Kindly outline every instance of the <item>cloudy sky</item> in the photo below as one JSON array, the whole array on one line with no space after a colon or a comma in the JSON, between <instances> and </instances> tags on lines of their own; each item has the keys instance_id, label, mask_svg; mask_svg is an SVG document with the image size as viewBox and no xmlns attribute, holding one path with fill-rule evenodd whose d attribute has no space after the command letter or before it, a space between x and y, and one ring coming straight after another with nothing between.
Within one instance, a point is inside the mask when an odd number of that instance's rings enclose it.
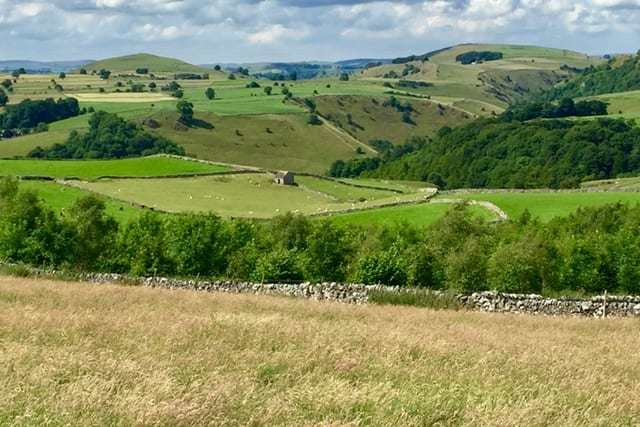
<instances>
[{"instance_id":1,"label":"cloudy sky","mask_svg":"<svg viewBox=\"0 0 640 427\"><path fill-rule=\"evenodd\" d=\"M573 49L591 53L636 52L640 47L640 0L292 0L0 0L0 59L28 59L51 60L93 59L138 52L148 52L176 57L197 63L310 60L331 60L361 57L392 57L414 53L421 53L462 42L482 41L541 45Z\"/></svg>"}]
</instances>

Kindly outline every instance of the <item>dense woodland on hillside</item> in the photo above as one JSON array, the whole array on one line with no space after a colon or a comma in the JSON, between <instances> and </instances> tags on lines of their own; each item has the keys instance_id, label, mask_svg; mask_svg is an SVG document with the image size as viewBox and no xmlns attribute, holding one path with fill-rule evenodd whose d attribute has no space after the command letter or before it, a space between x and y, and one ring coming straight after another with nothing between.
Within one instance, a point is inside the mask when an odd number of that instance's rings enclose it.
<instances>
[{"instance_id":1,"label":"dense woodland on hillside","mask_svg":"<svg viewBox=\"0 0 640 427\"><path fill-rule=\"evenodd\" d=\"M367 175L388 178L430 181L447 188L475 187L480 188L576 188L583 180L602 179L640 172L640 129L621 119L600 119L588 121L553 120L539 120L527 122L509 122L499 119L484 119L456 129L443 128L436 139L417 152L384 164Z\"/></svg>"},{"instance_id":2,"label":"dense woodland on hillside","mask_svg":"<svg viewBox=\"0 0 640 427\"><path fill-rule=\"evenodd\" d=\"M558 219L547 225L532 221L526 213L516 221L494 225L473 218L463 206L454 208L434 226L424 229L404 225L383 228L339 227L328 221L313 221L300 216L286 215L269 222L242 220L226 221L212 215L164 216L153 213L146 214L122 227L105 213L105 204L94 196L84 197L60 217L41 204L36 193L21 190L15 180L5 180L0 183L0 259L41 266L77 270L120 272L141 275L215 276L264 282L285 281L351 281L371 284L408 285L456 291L498 290L512 292L604 291L640 293L640 207L611 206L582 210L567 218Z\"/></svg>"},{"instance_id":3,"label":"dense woodland on hillside","mask_svg":"<svg viewBox=\"0 0 640 427\"><path fill-rule=\"evenodd\" d=\"M577 77L550 90L544 96L544 98L554 100L565 98L572 98L599 95L609 93L622 92L640 89L640 54L628 58L619 64L620 59L615 58L610 60L605 64L595 67L590 67Z\"/></svg>"}]
</instances>

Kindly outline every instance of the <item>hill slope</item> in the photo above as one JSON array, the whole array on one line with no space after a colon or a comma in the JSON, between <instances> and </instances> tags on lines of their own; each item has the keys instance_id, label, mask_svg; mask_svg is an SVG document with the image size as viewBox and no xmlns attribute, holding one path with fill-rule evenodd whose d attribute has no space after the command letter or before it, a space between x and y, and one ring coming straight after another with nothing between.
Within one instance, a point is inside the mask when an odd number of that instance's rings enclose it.
<instances>
[{"instance_id":1,"label":"hill slope","mask_svg":"<svg viewBox=\"0 0 640 427\"><path fill-rule=\"evenodd\" d=\"M359 74L364 78L383 78L389 80L396 80L400 79L426 81L433 85L429 88L420 92L437 97L441 100L485 102L500 108L552 87L556 83L571 76L575 69L582 69L601 62L600 59L583 54L566 50L529 46L481 44L464 44L417 56L395 59L393 64L386 64L364 70ZM503 58L496 60L480 61L465 65L457 60L458 56L470 52L498 52Z\"/></svg>"},{"instance_id":2,"label":"hill slope","mask_svg":"<svg viewBox=\"0 0 640 427\"><path fill-rule=\"evenodd\" d=\"M138 68L148 68L149 72L156 73L186 72L201 73L210 73L214 71L205 68L190 64L181 60L144 53L111 58L96 61L83 67L89 71L95 70L106 69L118 72L130 72L134 71Z\"/></svg>"}]
</instances>

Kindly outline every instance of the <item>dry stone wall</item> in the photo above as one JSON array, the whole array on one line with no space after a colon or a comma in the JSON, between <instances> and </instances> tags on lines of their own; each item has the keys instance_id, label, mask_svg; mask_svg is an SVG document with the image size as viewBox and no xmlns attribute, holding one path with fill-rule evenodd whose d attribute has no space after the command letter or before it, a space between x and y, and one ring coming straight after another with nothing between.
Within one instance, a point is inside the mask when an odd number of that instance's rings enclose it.
<instances>
[{"instance_id":1,"label":"dry stone wall","mask_svg":"<svg viewBox=\"0 0 640 427\"><path fill-rule=\"evenodd\" d=\"M153 288L178 289L198 291L286 296L305 298L321 301L332 301L355 304L365 304L369 302L369 294L374 291L384 290L390 292L414 292L411 289L353 284L328 283L276 284L263 284L238 281L207 281L185 280L155 277L132 279L125 276L106 274L87 274L82 279L97 283L126 282ZM621 317L640 316L640 296L597 296L590 298L546 298L539 295L515 294L492 292L481 292L455 296L464 308L477 311L500 313L516 313L540 315L554 315L598 317ZM442 293L434 290L434 294Z\"/></svg>"},{"instance_id":2,"label":"dry stone wall","mask_svg":"<svg viewBox=\"0 0 640 427\"><path fill-rule=\"evenodd\" d=\"M192 280L157 277L134 278L126 275L101 273L83 273L72 275L72 279L99 284L121 283L131 285L165 289L180 289L194 291L283 296L312 299L319 301L330 301L354 304L368 304L370 293L382 291L402 293L403 292L417 292L411 289L376 285L348 284L337 283L267 284L225 280ZM493 292L481 292L477 293L456 295L456 298L465 309L495 313L512 313L555 316L622 317L640 317L640 296L596 296L589 298L562 298L554 299L532 294L512 294ZM31 274L47 277L60 277L57 272L32 269ZM439 291L429 291L436 295L445 295ZM68 273L61 276L69 279Z\"/></svg>"}]
</instances>

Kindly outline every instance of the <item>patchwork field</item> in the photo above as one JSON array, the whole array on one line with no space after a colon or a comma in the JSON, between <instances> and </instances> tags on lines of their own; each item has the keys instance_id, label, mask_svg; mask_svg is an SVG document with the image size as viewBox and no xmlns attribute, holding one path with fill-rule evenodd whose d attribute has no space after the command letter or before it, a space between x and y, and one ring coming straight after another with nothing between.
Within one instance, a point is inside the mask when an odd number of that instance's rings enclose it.
<instances>
[{"instance_id":1,"label":"patchwork field","mask_svg":"<svg viewBox=\"0 0 640 427\"><path fill-rule=\"evenodd\" d=\"M132 177L165 176L200 174L210 174L231 171L230 167L226 166L209 164L161 156L115 160L66 160L62 161L34 160L0 160L0 176L30 176L60 178L68 178L72 177L89 180L105 176L116 177Z\"/></svg>"},{"instance_id":2,"label":"patchwork field","mask_svg":"<svg viewBox=\"0 0 640 427\"><path fill-rule=\"evenodd\" d=\"M546 222L556 217L569 215L581 207L598 206L615 203L640 204L640 193L630 192L613 192L503 192L487 193L477 192L461 194L457 193L443 196L448 198L452 197L467 200L479 200L492 202L507 213L510 218L518 218L527 208L534 217Z\"/></svg>"},{"instance_id":3,"label":"patchwork field","mask_svg":"<svg viewBox=\"0 0 640 427\"><path fill-rule=\"evenodd\" d=\"M556 318L441 311L392 306L353 306L274 297L195 293L106 285L102 286L1 277L0 282L0 366L4 367L0 380L0 424L105 425L156 424L185 425L375 425L633 425L640 411L640 366L638 320Z\"/></svg>"},{"instance_id":4,"label":"patchwork field","mask_svg":"<svg viewBox=\"0 0 640 427\"><path fill-rule=\"evenodd\" d=\"M76 182L75 186L127 202L135 203L166 212L213 212L224 217L269 218L288 212L307 214L317 214L348 209L382 206L403 201L422 200L427 193L423 191L406 194L397 194L382 190L366 190L353 187L333 188L323 180L316 178L304 178L302 186L285 186L274 184L271 174L251 174L199 177L195 178L108 180L93 182Z\"/></svg>"}]
</instances>

